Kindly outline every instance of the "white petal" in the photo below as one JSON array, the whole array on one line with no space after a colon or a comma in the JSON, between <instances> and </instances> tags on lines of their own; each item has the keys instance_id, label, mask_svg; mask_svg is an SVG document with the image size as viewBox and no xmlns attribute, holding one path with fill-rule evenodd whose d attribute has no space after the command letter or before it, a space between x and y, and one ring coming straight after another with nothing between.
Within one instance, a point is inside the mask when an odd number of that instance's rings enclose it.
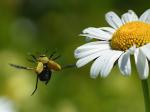
<instances>
[{"instance_id":1,"label":"white petal","mask_svg":"<svg viewBox=\"0 0 150 112\"><path fill-rule=\"evenodd\" d=\"M137 70L139 74L140 79L147 79L148 78L149 70L148 62L145 55L143 53L140 49L137 49L134 54L135 62L137 69Z\"/></svg>"},{"instance_id":2,"label":"white petal","mask_svg":"<svg viewBox=\"0 0 150 112\"><path fill-rule=\"evenodd\" d=\"M92 65L91 68L90 72L91 78L95 78L99 75L103 61L104 61L102 57L100 57L96 59Z\"/></svg>"},{"instance_id":3,"label":"white petal","mask_svg":"<svg viewBox=\"0 0 150 112\"><path fill-rule=\"evenodd\" d=\"M138 21L138 18L136 14L134 14L136 13L131 10L130 9L127 13L123 14L121 20L122 18L122 21L124 24L128 22L134 21Z\"/></svg>"},{"instance_id":4,"label":"white petal","mask_svg":"<svg viewBox=\"0 0 150 112\"><path fill-rule=\"evenodd\" d=\"M147 10L141 15L139 20L145 22L150 23L150 9Z\"/></svg>"},{"instance_id":5,"label":"white petal","mask_svg":"<svg viewBox=\"0 0 150 112\"><path fill-rule=\"evenodd\" d=\"M83 58L89 55L96 53L96 52L100 52L101 51L107 50L111 48L106 48L106 47L104 48L91 49L91 50L88 50L83 52L79 52L77 53L77 52L75 52L75 56L76 58ZM106 49L105 49L106 48Z\"/></svg>"},{"instance_id":6,"label":"white petal","mask_svg":"<svg viewBox=\"0 0 150 112\"><path fill-rule=\"evenodd\" d=\"M123 52L121 51L115 51L111 52L108 56L105 57L104 62L102 65L100 73L101 75L101 77L107 77L111 71L115 62L120 56Z\"/></svg>"},{"instance_id":7,"label":"white petal","mask_svg":"<svg viewBox=\"0 0 150 112\"><path fill-rule=\"evenodd\" d=\"M79 56L82 52L83 55L83 53L91 50L96 50L94 49L98 50L96 49L101 50L110 49L110 46L107 42L107 44L100 42L94 42L96 43L92 42L91 43L85 44L79 47L75 50L74 54L76 58L81 57Z\"/></svg>"},{"instance_id":8,"label":"white petal","mask_svg":"<svg viewBox=\"0 0 150 112\"><path fill-rule=\"evenodd\" d=\"M91 61L95 59L103 54L103 52L105 52L107 51L102 51L102 52L98 52L94 54L88 56L80 59L77 61L76 66L79 68L85 65Z\"/></svg>"},{"instance_id":9,"label":"white petal","mask_svg":"<svg viewBox=\"0 0 150 112\"><path fill-rule=\"evenodd\" d=\"M93 38L103 40L110 40L112 37L112 35L107 32L104 31L98 28L90 27L88 29L87 27L84 31L83 29L83 34L80 34L80 36L85 36L92 39Z\"/></svg>"},{"instance_id":10,"label":"white petal","mask_svg":"<svg viewBox=\"0 0 150 112\"><path fill-rule=\"evenodd\" d=\"M105 15L106 21L107 21L109 25L116 29L118 29L122 24L123 26L121 19L113 12L109 12Z\"/></svg>"},{"instance_id":11,"label":"white petal","mask_svg":"<svg viewBox=\"0 0 150 112\"><path fill-rule=\"evenodd\" d=\"M92 38L86 36L85 41L87 42L91 41ZM79 35L82 36L82 35L83 34Z\"/></svg>"},{"instance_id":12,"label":"white petal","mask_svg":"<svg viewBox=\"0 0 150 112\"><path fill-rule=\"evenodd\" d=\"M102 30L110 33L113 34L116 30L110 27L99 27L101 28L98 28Z\"/></svg>"},{"instance_id":13,"label":"white petal","mask_svg":"<svg viewBox=\"0 0 150 112\"><path fill-rule=\"evenodd\" d=\"M106 41L93 41L95 42L90 42L83 45L88 45L86 46L90 45L94 45L103 44L108 44L110 42Z\"/></svg>"},{"instance_id":14,"label":"white petal","mask_svg":"<svg viewBox=\"0 0 150 112\"><path fill-rule=\"evenodd\" d=\"M128 12L132 18L132 21L138 21L138 17L134 11L130 10Z\"/></svg>"},{"instance_id":15,"label":"white petal","mask_svg":"<svg viewBox=\"0 0 150 112\"><path fill-rule=\"evenodd\" d=\"M136 45L134 45L128 49L129 53L132 55L133 55L136 49Z\"/></svg>"},{"instance_id":16,"label":"white petal","mask_svg":"<svg viewBox=\"0 0 150 112\"><path fill-rule=\"evenodd\" d=\"M126 76L129 76L131 73L131 65L130 58L130 54L127 50L124 54L122 54L118 61L118 65L121 73Z\"/></svg>"},{"instance_id":17,"label":"white petal","mask_svg":"<svg viewBox=\"0 0 150 112\"><path fill-rule=\"evenodd\" d=\"M140 48L144 54L145 56L146 54L146 56L150 62L150 44L146 44L148 45L145 45L141 47Z\"/></svg>"},{"instance_id":18,"label":"white petal","mask_svg":"<svg viewBox=\"0 0 150 112\"><path fill-rule=\"evenodd\" d=\"M84 46L94 45L105 44L109 44L111 42L107 41L93 41L95 42L90 42L83 45Z\"/></svg>"},{"instance_id":19,"label":"white petal","mask_svg":"<svg viewBox=\"0 0 150 112\"><path fill-rule=\"evenodd\" d=\"M95 60L91 67L90 73L91 77L91 78L95 78L100 74L101 68L104 62L104 58L105 60L106 56L109 56L110 52L114 52L112 51L107 51L103 53L100 57Z\"/></svg>"}]
</instances>

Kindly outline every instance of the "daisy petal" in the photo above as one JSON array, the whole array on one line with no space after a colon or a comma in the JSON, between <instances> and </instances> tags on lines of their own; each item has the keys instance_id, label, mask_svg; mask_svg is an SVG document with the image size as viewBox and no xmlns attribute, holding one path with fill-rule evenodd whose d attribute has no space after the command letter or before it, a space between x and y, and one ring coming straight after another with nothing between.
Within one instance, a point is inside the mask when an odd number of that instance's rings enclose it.
<instances>
[{"instance_id":1,"label":"daisy petal","mask_svg":"<svg viewBox=\"0 0 150 112\"><path fill-rule=\"evenodd\" d=\"M104 62L105 57L108 56L109 53L110 53L110 51L105 51L99 58L96 59L93 64L92 63L91 70L90 71L91 78L96 78L100 74L101 68ZM111 51L112 52L112 51Z\"/></svg>"},{"instance_id":2,"label":"daisy petal","mask_svg":"<svg viewBox=\"0 0 150 112\"><path fill-rule=\"evenodd\" d=\"M95 78L99 75L100 71L102 65L103 59L104 58L100 57L96 59L92 65L91 68L90 72L91 78Z\"/></svg>"},{"instance_id":3,"label":"daisy petal","mask_svg":"<svg viewBox=\"0 0 150 112\"><path fill-rule=\"evenodd\" d=\"M117 29L122 25L122 21L121 20L116 14L117 13L115 13L111 11L112 12L108 12L105 16L106 20L110 26L111 26L116 29Z\"/></svg>"},{"instance_id":4,"label":"daisy petal","mask_svg":"<svg viewBox=\"0 0 150 112\"><path fill-rule=\"evenodd\" d=\"M107 77L111 71L115 62L120 56L123 52L121 51L111 51L113 52L109 53L109 55L105 56L104 63L102 64L101 71L100 70L101 77Z\"/></svg>"},{"instance_id":5,"label":"daisy petal","mask_svg":"<svg viewBox=\"0 0 150 112\"><path fill-rule=\"evenodd\" d=\"M134 54L135 62L137 69L137 70L139 74L140 79L143 79L141 80L148 78L149 70L148 62L146 58L146 57L141 50L142 49L137 49Z\"/></svg>"},{"instance_id":6,"label":"daisy petal","mask_svg":"<svg viewBox=\"0 0 150 112\"><path fill-rule=\"evenodd\" d=\"M107 43L106 45L104 42L104 44L101 42L94 42L96 43L92 42L91 43L85 44L77 48L74 53L74 54L77 59L79 54L80 55L80 53L82 53L92 50L96 50L94 49L98 50L96 49L101 50L110 49L110 45ZM79 57L80 57L80 56L79 56Z\"/></svg>"},{"instance_id":7,"label":"daisy petal","mask_svg":"<svg viewBox=\"0 0 150 112\"><path fill-rule=\"evenodd\" d=\"M138 18L134 11L130 10L129 10L127 13L123 14L121 20L122 18L122 21L124 24L128 22L134 21L138 21Z\"/></svg>"},{"instance_id":8,"label":"daisy petal","mask_svg":"<svg viewBox=\"0 0 150 112\"><path fill-rule=\"evenodd\" d=\"M92 38L86 36L85 39L86 43L87 42L91 41ZM82 34L79 35L82 36Z\"/></svg>"},{"instance_id":9,"label":"daisy petal","mask_svg":"<svg viewBox=\"0 0 150 112\"><path fill-rule=\"evenodd\" d=\"M83 34L80 34L80 36L85 36L89 38L93 39L93 38L101 40L110 40L112 36L112 35L107 32L104 31L98 28L90 27L88 29L87 27L84 31L83 29Z\"/></svg>"},{"instance_id":10,"label":"daisy petal","mask_svg":"<svg viewBox=\"0 0 150 112\"><path fill-rule=\"evenodd\" d=\"M116 30L110 27L102 27L98 28L109 33L113 34Z\"/></svg>"},{"instance_id":11,"label":"daisy petal","mask_svg":"<svg viewBox=\"0 0 150 112\"><path fill-rule=\"evenodd\" d=\"M102 52L106 52L107 51L103 51L99 52L98 52L83 58L79 59L76 64L77 67L79 68L85 65L96 58L102 55L104 53Z\"/></svg>"},{"instance_id":12,"label":"daisy petal","mask_svg":"<svg viewBox=\"0 0 150 112\"><path fill-rule=\"evenodd\" d=\"M130 58L130 54L127 50L124 54L122 54L118 61L118 65L121 73L126 76L129 76L131 73L131 65Z\"/></svg>"},{"instance_id":13,"label":"daisy petal","mask_svg":"<svg viewBox=\"0 0 150 112\"><path fill-rule=\"evenodd\" d=\"M134 45L128 49L128 52L132 55L133 55L136 49L136 45Z\"/></svg>"},{"instance_id":14,"label":"daisy petal","mask_svg":"<svg viewBox=\"0 0 150 112\"><path fill-rule=\"evenodd\" d=\"M147 10L141 15L139 20L145 22L150 23L150 9Z\"/></svg>"},{"instance_id":15,"label":"daisy petal","mask_svg":"<svg viewBox=\"0 0 150 112\"><path fill-rule=\"evenodd\" d=\"M78 58L83 58L87 56L95 53L98 52L110 49L110 47L109 46L105 46L101 48L97 48L85 51L81 52L76 52L75 50L75 57ZM98 47L99 47L99 46L98 45Z\"/></svg>"},{"instance_id":16,"label":"daisy petal","mask_svg":"<svg viewBox=\"0 0 150 112\"><path fill-rule=\"evenodd\" d=\"M146 54L146 56L150 62L150 54L149 50L150 48L150 44L146 44L148 45L145 45L141 47L140 48L144 54L145 56Z\"/></svg>"}]
</instances>

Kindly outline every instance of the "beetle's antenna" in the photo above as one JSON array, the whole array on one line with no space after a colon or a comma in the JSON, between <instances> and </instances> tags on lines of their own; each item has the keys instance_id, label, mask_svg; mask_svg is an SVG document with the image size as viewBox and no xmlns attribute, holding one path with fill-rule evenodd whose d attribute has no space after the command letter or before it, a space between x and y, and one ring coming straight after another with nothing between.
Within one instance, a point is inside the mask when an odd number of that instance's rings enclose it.
<instances>
[{"instance_id":1,"label":"beetle's antenna","mask_svg":"<svg viewBox=\"0 0 150 112\"><path fill-rule=\"evenodd\" d=\"M33 70L33 68L27 67L22 66L13 64L8 64L11 66L19 69L32 70Z\"/></svg>"},{"instance_id":2,"label":"beetle's antenna","mask_svg":"<svg viewBox=\"0 0 150 112\"><path fill-rule=\"evenodd\" d=\"M35 88L31 95L31 96L34 95L35 91L36 92L38 85L38 76L37 74L36 84Z\"/></svg>"}]
</instances>

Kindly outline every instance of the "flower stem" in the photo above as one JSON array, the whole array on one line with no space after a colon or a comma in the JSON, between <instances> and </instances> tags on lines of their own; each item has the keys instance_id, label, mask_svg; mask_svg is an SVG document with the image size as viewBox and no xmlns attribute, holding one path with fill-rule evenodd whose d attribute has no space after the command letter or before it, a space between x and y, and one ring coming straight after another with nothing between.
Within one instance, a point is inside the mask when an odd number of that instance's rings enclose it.
<instances>
[{"instance_id":1,"label":"flower stem","mask_svg":"<svg viewBox=\"0 0 150 112\"><path fill-rule=\"evenodd\" d=\"M141 80L142 84L143 92L145 105L145 112L150 112L150 100L149 91L148 84L147 80Z\"/></svg>"}]
</instances>

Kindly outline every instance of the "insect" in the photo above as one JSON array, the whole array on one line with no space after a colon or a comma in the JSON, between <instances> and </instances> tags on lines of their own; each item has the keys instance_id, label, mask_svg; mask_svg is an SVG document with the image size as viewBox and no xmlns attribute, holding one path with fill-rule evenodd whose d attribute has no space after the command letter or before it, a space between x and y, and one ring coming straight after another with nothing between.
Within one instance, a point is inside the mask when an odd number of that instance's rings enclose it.
<instances>
[{"instance_id":1,"label":"insect","mask_svg":"<svg viewBox=\"0 0 150 112\"><path fill-rule=\"evenodd\" d=\"M36 92L38 85L38 80L45 82L46 86L47 85L51 78L52 72L55 71L59 71L63 69L61 68L66 68L76 66L74 65L68 65L64 67L60 67L62 66L55 61L55 60L59 58L60 56L60 55L56 57L54 57L55 52L53 52L49 57L44 54L40 55L37 58L35 55L31 55L32 59L30 59L28 60L34 63L36 63L36 67L32 68L33 67L27 67L14 64L10 64L10 66L20 69L30 70L34 71L37 75L35 88L31 95L32 95Z\"/></svg>"}]
</instances>

